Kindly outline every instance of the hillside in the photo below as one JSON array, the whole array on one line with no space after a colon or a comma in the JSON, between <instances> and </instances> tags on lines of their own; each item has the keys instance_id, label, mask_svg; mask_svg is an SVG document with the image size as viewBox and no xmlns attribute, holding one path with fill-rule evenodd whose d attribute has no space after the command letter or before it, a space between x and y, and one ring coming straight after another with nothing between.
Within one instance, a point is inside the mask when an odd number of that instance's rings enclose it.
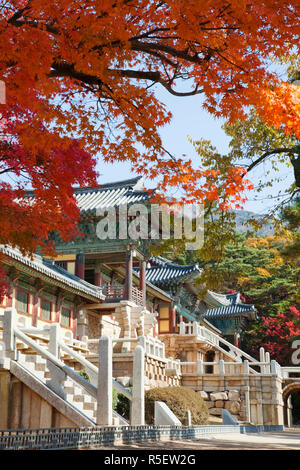
<instances>
[{"instance_id":1,"label":"hillside","mask_svg":"<svg viewBox=\"0 0 300 470\"><path fill-rule=\"evenodd\" d=\"M250 231L254 230L251 225L248 225L247 222L248 220L253 219L260 221L264 218L264 215L259 215L253 212L248 211L244 211L238 210L239 211L235 211L236 215L236 230L240 233L244 233L250 230ZM271 223L264 223L261 229L257 230L255 230L256 235L259 236L265 236L272 235L273 233L273 228Z\"/></svg>"}]
</instances>

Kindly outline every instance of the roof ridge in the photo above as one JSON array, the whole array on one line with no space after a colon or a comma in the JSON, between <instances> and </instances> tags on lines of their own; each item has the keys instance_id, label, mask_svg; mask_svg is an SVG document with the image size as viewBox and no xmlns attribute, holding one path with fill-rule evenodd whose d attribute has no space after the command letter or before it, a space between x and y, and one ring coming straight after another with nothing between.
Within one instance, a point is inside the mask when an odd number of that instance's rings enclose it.
<instances>
[{"instance_id":1,"label":"roof ridge","mask_svg":"<svg viewBox=\"0 0 300 470\"><path fill-rule=\"evenodd\" d=\"M151 259L155 262L156 259L160 259L163 261L157 261L157 266L154 267L162 267L167 265L176 268L195 268L193 267L199 268L199 266L198 262L191 264L186 265L182 264L183 265L173 263L170 259L169 261L168 259L161 256L155 257L156 256L152 256L150 259L151 262Z\"/></svg>"},{"instance_id":2,"label":"roof ridge","mask_svg":"<svg viewBox=\"0 0 300 470\"><path fill-rule=\"evenodd\" d=\"M74 194L78 193L87 192L92 192L110 189L111 188L122 188L127 187L132 190L139 191L143 191L142 187L143 181L143 177L142 175L124 180L99 184L98 186L78 187L74 187ZM34 189L28 189L25 193L26 197L34 196Z\"/></svg>"},{"instance_id":3,"label":"roof ridge","mask_svg":"<svg viewBox=\"0 0 300 470\"><path fill-rule=\"evenodd\" d=\"M143 181L143 176L139 176L137 177L120 181L99 184L99 186L91 187L82 187L74 188L74 193L89 192L105 190L112 188L116 188L114 187L121 188L128 187L133 190L142 191L141 185ZM137 186L136 188L134 187Z\"/></svg>"}]
</instances>

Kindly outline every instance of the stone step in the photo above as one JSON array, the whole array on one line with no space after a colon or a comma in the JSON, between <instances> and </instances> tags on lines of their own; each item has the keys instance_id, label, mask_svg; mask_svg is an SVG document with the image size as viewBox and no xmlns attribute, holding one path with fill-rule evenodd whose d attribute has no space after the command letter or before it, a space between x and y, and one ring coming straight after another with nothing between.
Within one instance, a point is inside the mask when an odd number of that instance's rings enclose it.
<instances>
[{"instance_id":1,"label":"stone step","mask_svg":"<svg viewBox=\"0 0 300 470\"><path fill-rule=\"evenodd\" d=\"M88 410L95 411L95 404L93 403L84 402L83 404L83 408L84 410Z\"/></svg>"},{"instance_id":2,"label":"stone step","mask_svg":"<svg viewBox=\"0 0 300 470\"><path fill-rule=\"evenodd\" d=\"M67 378L64 384L64 389L66 393L66 401L76 408L82 413L95 422L96 421L97 407L97 400L93 397L69 378ZM45 383L47 379L51 379L51 374L46 368L46 360L45 360L37 355L27 355L23 354L21 363L23 363L24 367L35 376L40 380Z\"/></svg>"}]
</instances>

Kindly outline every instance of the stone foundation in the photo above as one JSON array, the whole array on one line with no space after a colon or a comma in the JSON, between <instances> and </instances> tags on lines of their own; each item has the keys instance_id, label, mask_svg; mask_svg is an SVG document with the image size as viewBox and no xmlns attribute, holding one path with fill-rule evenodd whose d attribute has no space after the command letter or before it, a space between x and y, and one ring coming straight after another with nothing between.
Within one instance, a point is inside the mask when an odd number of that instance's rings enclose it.
<instances>
[{"instance_id":1,"label":"stone foundation","mask_svg":"<svg viewBox=\"0 0 300 470\"><path fill-rule=\"evenodd\" d=\"M205 401L209 409L210 415L215 416L222 417L222 409L226 409L233 415L236 420L241 421L246 421L245 399L244 394L237 390L226 390L217 392L212 392L200 391L198 392Z\"/></svg>"}]
</instances>

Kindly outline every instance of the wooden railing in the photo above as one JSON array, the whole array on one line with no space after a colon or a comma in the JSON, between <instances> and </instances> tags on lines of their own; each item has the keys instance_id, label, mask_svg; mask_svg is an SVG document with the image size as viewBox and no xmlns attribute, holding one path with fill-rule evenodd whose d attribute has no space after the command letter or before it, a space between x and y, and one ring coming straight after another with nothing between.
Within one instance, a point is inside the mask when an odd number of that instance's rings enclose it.
<instances>
[{"instance_id":1,"label":"wooden railing","mask_svg":"<svg viewBox=\"0 0 300 470\"><path fill-rule=\"evenodd\" d=\"M125 288L124 286L116 285L108 285L104 287L103 286L103 291L102 291L106 298L105 301L109 303L110 302L118 302L121 300L125 300ZM140 305L141 306L144 304L143 299L143 292L137 288L136 287L132 287L131 295L131 299L136 305Z\"/></svg>"},{"instance_id":2,"label":"wooden railing","mask_svg":"<svg viewBox=\"0 0 300 470\"><path fill-rule=\"evenodd\" d=\"M106 298L106 302L114 302L125 299L124 298L124 286L116 285L106 285L103 289L103 294L104 294Z\"/></svg>"},{"instance_id":3,"label":"wooden railing","mask_svg":"<svg viewBox=\"0 0 300 470\"><path fill-rule=\"evenodd\" d=\"M136 287L132 287L132 301L138 305L143 306L144 302L143 301L143 292L137 288Z\"/></svg>"}]
</instances>

